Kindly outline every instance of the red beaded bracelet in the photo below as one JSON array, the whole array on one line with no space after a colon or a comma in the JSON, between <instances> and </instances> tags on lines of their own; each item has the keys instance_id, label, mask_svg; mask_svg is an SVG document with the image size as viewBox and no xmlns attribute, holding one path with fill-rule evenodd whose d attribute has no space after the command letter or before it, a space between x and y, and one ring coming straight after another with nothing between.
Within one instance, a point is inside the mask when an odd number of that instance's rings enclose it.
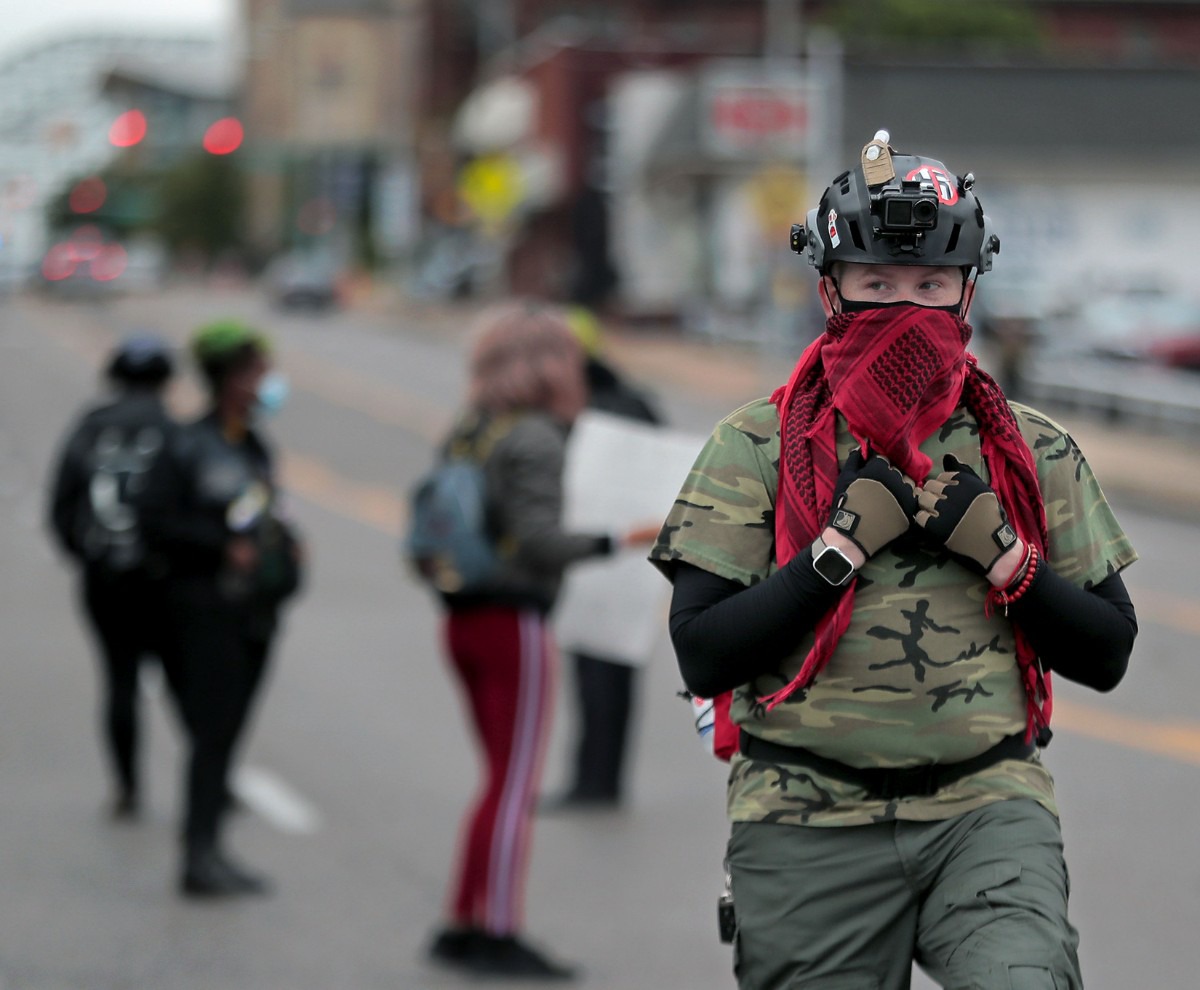
<instances>
[{"instance_id":1,"label":"red beaded bracelet","mask_svg":"<svg viewBox=\"0 0 1200 990\"><path fill-rule=\"evenodd\" d=\"M1036 546L1029 542L1027 558L1024 567L1020 571L1020 580L1016 587L1010 591L1011 583L1004 588L994 587L988 591L985 603L985 615L991 616L995 608L999 607L1004 615L1008 615L1008 607L1023 597L1032 584L1037 572L1040 555Z\"/></svg>"}]
</instances>

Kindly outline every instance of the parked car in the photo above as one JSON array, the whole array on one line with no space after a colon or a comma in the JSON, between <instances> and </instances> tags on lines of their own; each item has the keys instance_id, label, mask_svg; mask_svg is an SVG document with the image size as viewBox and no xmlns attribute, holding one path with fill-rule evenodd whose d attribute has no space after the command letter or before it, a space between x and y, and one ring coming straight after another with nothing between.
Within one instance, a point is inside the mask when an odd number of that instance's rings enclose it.
<instances>
[{"instance_id":1,"label":"parked car","mask_svg":"<svg viewBox=\"0 0 1200 990\"><path fill-rule=\"evenodd\" d=\"M126 243L111 238L92 225L83 225L51 244L43 256L38 271L39 283L43 290L58 295L87 298L118 292L148 291L160 287L166 275L166 255L159 244L138 238Z\"/></svg>"},{"instance_id":2,"label":"parked car","mask_svg":"<svg viewBox=\"0 0 1200 990\"><path fill-rule=\"evenodd\" d=\"M264 280L268 292L273 303L285 309L325 310L334 307L339 301L339 286L343 272L331 253L324 251L293 251L276 257L267 267Z\"/></svg>"},{"instance_id":3,"label":"parked car","mask_svg":"<svg viewBox=\"0 0 1200 990\"><path fill-rule=\"evenodd\" d=\"M1152 288L1144 288L1102 293L1085 299L1069 316L1049 322L1039 335L1046 353L1057 355L1076 354L1200 369L1200 301L1179 293Z\"/></svg>"}]
</instances>

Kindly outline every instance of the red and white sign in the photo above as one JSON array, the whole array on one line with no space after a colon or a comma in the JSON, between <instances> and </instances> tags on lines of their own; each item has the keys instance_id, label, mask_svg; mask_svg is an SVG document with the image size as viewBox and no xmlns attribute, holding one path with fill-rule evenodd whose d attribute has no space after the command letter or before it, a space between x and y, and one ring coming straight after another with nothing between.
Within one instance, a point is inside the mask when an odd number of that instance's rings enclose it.
<instances>
[{"instance_id":1,"label":"red and white sign","mask_svg":"<svg viewBox=\"0 0 1200 990\"><path fill-rule=\"evenodd\" d=\"M797 73L767 73L754 66L730 68L722 66L701 79L700 128L704 146L718 158L752 158L768 155L795 160L807 158L809 138L814 131L814 104L806 79Z\"/></svg>"}]
</instances>

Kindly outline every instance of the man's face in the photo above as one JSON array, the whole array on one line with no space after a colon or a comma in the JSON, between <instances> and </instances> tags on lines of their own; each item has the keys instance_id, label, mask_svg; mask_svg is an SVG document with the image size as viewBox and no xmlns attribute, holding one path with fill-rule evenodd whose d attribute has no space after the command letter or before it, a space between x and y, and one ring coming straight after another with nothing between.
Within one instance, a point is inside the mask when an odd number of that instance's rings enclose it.
<instances>
[{"instance_id":1,"label":"man's face","mask_svg":"<svg viewBox=\"0 0 1200 990\"><path fill-rule=\"evenodd\" d=\"M836 266L832 273L842 298L849 301L876 303L910 302L922 306L952 306L964 301L964 283L962 271L958 267L946 266L869 265L863 264L843 263ZM828 316L840 309L840 301L833 285L829 284L823 294Z\"/></svg>"}]
</instances>

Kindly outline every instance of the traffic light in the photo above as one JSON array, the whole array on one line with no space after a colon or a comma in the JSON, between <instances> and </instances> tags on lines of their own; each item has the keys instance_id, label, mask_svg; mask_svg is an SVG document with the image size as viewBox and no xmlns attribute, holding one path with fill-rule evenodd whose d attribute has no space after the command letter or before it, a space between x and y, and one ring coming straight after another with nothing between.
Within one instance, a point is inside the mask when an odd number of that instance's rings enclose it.
<instances>
[{"instance_id":1,"label":"traffic light","mask_svg":"<svg viewBox=\"0 0 1200 990\"><path fill-rule=\"evenodd\" d=\"M119 148L127 148L136 145L142 141L147 131L147 124L145 116L141 110L131 109L120 114L110 127L109 140L112 145Z\"/></svg>"},{"instance_id":2,"label":"traffic light","mask_svg":"<svg viewBox=\"0 0 1200 990\"><path fill-rule=\"evenodd\" d=\"M203 146L206 151L215 155L227 155L235 151L241 146L244 136L243 125L236 117L226 117L216 121L208 127L203 139Z\"/></svg>"}]
</instances>

